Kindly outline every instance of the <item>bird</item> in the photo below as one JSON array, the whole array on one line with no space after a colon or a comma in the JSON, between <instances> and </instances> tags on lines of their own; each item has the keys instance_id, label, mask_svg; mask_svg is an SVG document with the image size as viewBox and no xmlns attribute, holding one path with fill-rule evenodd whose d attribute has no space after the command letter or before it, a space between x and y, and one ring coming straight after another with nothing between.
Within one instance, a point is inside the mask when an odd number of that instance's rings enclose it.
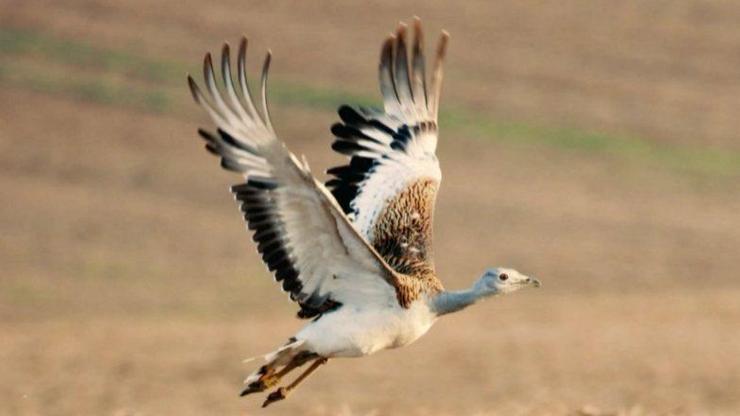
<instances>
[{"instance_id":1,"label":"bird","mask_svg":"<svg viewBox=\"0 0 740 416\"><path fill-rule=\"evenodd\" d=\"M215 130L198 129L208 151L218 157L223 168L241 174L243 181L230 187L262 259L288 297L298 305L297 317L309 322L275 351L263 356L264 363L247 377L241 396L269 391L262 407L284 399L313 372L333 358L364 357L382 350L406 346L425 334L439 317L461 310L481 300L539 284L539 280L507 267L487 268L469 289L447 291L435 272L432 244L432 221L441 172L436 152L438 137L438 112L449 33L441 31L431 75L427 77L421 21L415 17L410 28L402 21L382 44L378 69L382 108L343 105L338 108L339 121L331 126L333 150L347 157L346 164L326 170L331 179L323 183L312 174L305 157L297 158L278 137L271 120L267 99L267 83L272 53L268 50L262 65L259 95L252 94L247 74L247 37L242 37L236 59L236 73L232 75L232 59L228 42L221 50L220 81L215 73L211 53L206 54L203 63L204 92L190 74L187 80L195 102L202 107L215 125ZM282 383L290 371L309 365L291 383Z\"/></svg>"}]
</instances>

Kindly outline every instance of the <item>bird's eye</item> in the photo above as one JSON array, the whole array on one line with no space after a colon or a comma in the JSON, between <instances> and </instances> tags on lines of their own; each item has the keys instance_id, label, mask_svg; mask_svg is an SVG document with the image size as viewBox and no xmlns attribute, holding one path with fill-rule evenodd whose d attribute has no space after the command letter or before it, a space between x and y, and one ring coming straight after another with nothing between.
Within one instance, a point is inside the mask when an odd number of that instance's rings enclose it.
<instances>
[{"instance_id":1,"label":"bird's eye","mask_svg":"<svg viewBox=\"0 0 740 416\"><path fill-rule=\"evenodd\" d=\"M506 281L508 279L508 275L506 273L502 273L499 275L499 279L502 281Z\"/></svg>"}]
</instances>

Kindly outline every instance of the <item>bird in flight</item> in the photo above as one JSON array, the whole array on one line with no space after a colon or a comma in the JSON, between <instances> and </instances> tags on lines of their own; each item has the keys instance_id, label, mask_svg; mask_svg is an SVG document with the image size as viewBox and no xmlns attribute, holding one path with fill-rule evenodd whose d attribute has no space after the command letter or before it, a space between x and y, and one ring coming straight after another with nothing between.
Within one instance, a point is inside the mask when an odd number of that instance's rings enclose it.
<instances>
[{"instance_id":1,"label":"bird in flight","mask_svg":"<svg viewBox=\"0 0 740 416\"><path fill-rule=\"evenodd\" d=\"M228 43L222 47L220 81L216 78L210 53L204 57L205 94L190 75L188 81L193 97L216 125L215 131L198 130L207 150L220 158L222 168L241 174L245 180L231 188L264 263L299 308L297 316L310 322L275 351L264 357L265 363L246 378L242 396L278 387L268 394L263 406L286 398L304 379L331 358L366 356L385 349L406 346L426 333L439 316L461 310L484 298L509 293L528 286L540 286L537 280L508 268L489 268L466 290L446 291L435 272L432 250L432 219L441 172L435 152L438 138L438 111L443 74L442 67L449 35L441 32L431 77L427 79L420 19L415 18L410 31L403 23L382 44L378 74L384 109L342 105L337 112L341 120L332 126L333 150L348 157L348 163L326 171L333 177L323 184L313 176L305 159L299 159L287 149L274 130L267 106L267 79L271 56L268 51L262 69L258 102L250 89L246 70L247 38L241 39L234 77ZM277 387L288 373L308 364L307 368L290 383Z\"/></svg>"}]
</instances>

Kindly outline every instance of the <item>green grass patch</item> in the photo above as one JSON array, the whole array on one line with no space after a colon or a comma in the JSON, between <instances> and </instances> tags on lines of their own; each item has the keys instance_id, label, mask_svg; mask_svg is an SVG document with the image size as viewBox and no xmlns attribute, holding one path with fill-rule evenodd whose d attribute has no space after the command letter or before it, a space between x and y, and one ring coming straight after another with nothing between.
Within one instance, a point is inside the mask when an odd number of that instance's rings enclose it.
<instances>
[{"instance_id":1,"label":"green grass patch","mask_svg":"<svg viewBox=\"0 0 740 416\"><path fill-rule=\"evenodd\" d=\"M154 113L166 113L172 108L172 96L162 89L155 89L118 83L102 78L88 78L80 76L73 76L46 68L25 64L0 62L0 82L38 92L57 95L61 95L77 99L108 105L121 106Z\"/></svg>"},{"instance_id":2,"label":"green grass patch","mask_svg":"<svg viewBox=\"0 0 740 416\"><path fill-rule=\"evenodd\" d=\"M295 83L283 82L274 82L269 87L270 99L279 104L307 107L329 111L335 111L341 105L347 103L371 107L372 106L378 106L379 101L365 96L328 89L319 89L304 85Z\"/></svg>"},{"instance_id":3,"label":"green grass patch","mask_svg":"<svg viewBox=\"0 0 740 416\"><path fill-rule=\"evenodd\" d=\"M440 124L452 129L466 133L472 137L491 140L513 146L544 146L572 152L594 153L617 157L639 163L656 163L667 167L676 172L714 177L733 177L740 176L740 152L732 150L722 150L693 146L662 144L640 137L608 133L587 131L568 127L541 126L522 123L490 120L481 114L463 115L467 112L462 108L455 108L440 113Z\"/></svg>"},{"instance_id":4,"label":"green grass patch","mask_svg":"<svg viewBox=\"0 0 740 416\"><path fill-rule=\"evenodd\" d=\"M0 63L0 82L46 93L57 94L108 105L124 106L142 111L180 115L190 114L184 74L198 70L196 59L191 66L164 59L146 57L120 50L114 50L84 42L60 38L26 29L0 28L0 56L21 58L18 63L5 58ZM488 114L472 111L462 106L452 107L448 105L442 110L440 123L448 130L473 138L482 139L511 146L544 146L564 151L606 155L644 164L660 165L677 172L712 177L740 177L740 152L733 150L718 150L695 146L664 144L635 136L589 131L568 127L555 127L492 119ZM280 105L304 107L324 111L334 111L342 102L371 106L380 104L379 100L362 95L278 80L270 84L270 99ZM28 63L28 57L42 64Z\"/></svg>"},{"instance_id":5,"label":"green grass patch","mask_svg":"<svg viewBox=\"0 0 740 416\"><path fill-rule=\"evenodd\" d=\"M0 27L0 55L20 55L37 57L69 65L123 75L135 79L154 82L167 82L183 76L184 72L181 66L165 60L154 60L121 51L95 46L91 44L56 37L26 29Z\"/></svg>"}]
</instances>

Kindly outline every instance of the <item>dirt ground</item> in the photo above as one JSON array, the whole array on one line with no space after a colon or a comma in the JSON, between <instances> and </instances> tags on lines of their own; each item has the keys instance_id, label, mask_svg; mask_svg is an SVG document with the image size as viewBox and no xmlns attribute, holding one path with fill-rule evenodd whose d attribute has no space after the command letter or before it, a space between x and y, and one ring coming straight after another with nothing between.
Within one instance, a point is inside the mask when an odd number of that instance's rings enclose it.
<instances>
[{"instance_id":1,"label":"dirt ground","mask_svg":"<svg viewBox=\"0 0 740 416\"><path fill-rule=\"evenodd\" d=\"M695 1L620 3L602 1L418 2L373 1L350 6L339 2L143 1L76 0L57 2L0 0L0 415L200 415L204 414L415 415L732 415L740 413L740 278L737 267L740 242L740 67L740 3ZM239 179L221 171L199 142L194 130L208 122L190 101L184 72L197 72L202 54L248 33L256 51L272 48L276 128L296 153L305 153L317 174L341 160L329 150L332 109L346 95L377 101L376 62L380 40L400 20L416 14L426 21L428 47L440 27L451 31L439 154L444 174L435 220L435 260L439 274L449 288L465 287L487 266L508 265L543 280L543 288L496 299L441 321L415 345L362 360L334 360L285 402L263 411L258 398L237 398L243 377L252 369L241 360L273 349L300 327L292 306L272 282L255 254L227 186Z\"/></svg>"}]
</instances>

